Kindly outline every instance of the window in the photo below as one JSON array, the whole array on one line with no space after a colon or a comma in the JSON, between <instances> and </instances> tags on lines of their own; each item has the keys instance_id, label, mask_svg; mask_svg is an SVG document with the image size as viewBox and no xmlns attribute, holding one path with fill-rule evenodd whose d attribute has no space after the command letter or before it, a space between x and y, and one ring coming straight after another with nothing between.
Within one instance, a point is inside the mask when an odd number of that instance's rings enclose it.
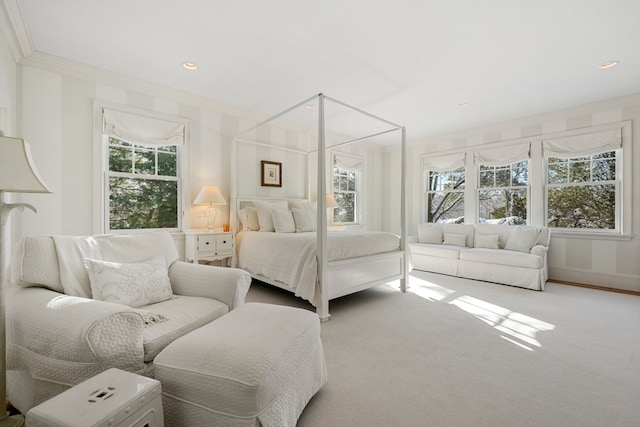
<instances>
[{"instance_id":1,"label":"window","mask_svg":"<svg viewBox=\"0 0 640 427\"><path fill-rule=\"evenodd\" d=\"M181 230L182 194L181 166L185 132L185 123L160 117L154 113L121 111L103 108L103 124L104 182L103 212L105 212L104 227L105 232L113 232L146 229L162 229Z\"/></svg>"},{"instance_id":2,"label":"window","mask_svg":"<svg viewBox=\"0 0 640 427\"><path fill-rule=\"evenodd\" d=\"M528 161L522 161L512 164L499 166L481 165L479 171L477 198L479 213L479 222L514 225L527 223L528 197Z\"/></svg>"},{"instance_id":3,"label":"window","mask_svg":"<svg viewBox=\"0 0 640 427\"><path fill-rule=\"evenodd\" d=\"M465 178L465 168L462 167L457 169L445 171L425 171L426 186L426 202L427 222L447 222L464 223L464 200Z\"/></svg>"},{"instance_id":4,"label":"window","mask_svg":"<svg viewBox=\"0 0 640 427\"><path fill-rule=\"evenodd\" d=\"M354 224L359 222L360 216L360 197L363 162L362 158L356 156L342 154L334 154L333 183L333 193L337 206L333 211L333 222L340 224Z\"/></svg>"},{"instance_id":5,"label":"window","mask_svg":"<svg viewBox=\"0 0 640 427\"><path fill-rule=\"evenodd\" d=\"M616 178L616 170L617 158L615 150L593 155L571 158L549 158L547 162L547 220L550 227L566 228L617 229L617 202L618 186Z\"/></svg>"},{"instance_id":6,"label":"window","mask_svg":"<svg viewBox=\"0 0 640 427\"><path fill-rule=\"evenodd\" d=\"M178 176L179 154L179 147L174 145L157 147L149 147L130 143L108 136L109 165L107 174L108 192L108 230L123 230L158 228L179 229L179 180Z\"/></svg>"},{"instance_id":7,"label":"window","mask_svg":"<svg viewBox=\"0 0 640 427\"><path fill-rule=\"evenodd\" d=\"M621 193L619 174L622 152L621 128L601 132L564 137L543 141L544 155L546 159L546 216L548 226L560 229L580 229L616 231L621 229L620 219L621 215L620 201Z\"/></svg>"},{"instance_id":8,"label":"window","mask_svg":"<svg viewBox=\"0 0 640 427\"><path fill-rule=\"evenodd\" d=\"M426 222L449 222L464 223L464 215L465 169L466 153L457 153L452 155L432 157L428 156L423 157L425 216Z\"/></svg>"}]
</instances>

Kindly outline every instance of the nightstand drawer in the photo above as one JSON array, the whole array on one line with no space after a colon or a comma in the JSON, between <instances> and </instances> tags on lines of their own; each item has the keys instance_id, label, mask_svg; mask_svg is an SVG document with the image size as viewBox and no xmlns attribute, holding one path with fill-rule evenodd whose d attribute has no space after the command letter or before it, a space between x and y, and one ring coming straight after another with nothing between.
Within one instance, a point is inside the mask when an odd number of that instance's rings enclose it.
<instances>
[{"instance_id":1,"label":"nightstand drawer","mask_svg":"<svg viewBox=\"0 0 640 427\"><path fill-rule=\"evenodd\" d=\"M212 252L216 250L216 241L217 237L221 237L222 236L210 235L206 235L202 236L198 236L198 252Z\"/></svg>"},{"instance_id":2,"label":"nightstand drawer","mask_svg":"<svg viewBox=\"0 0 640 427\"><path fill-rule=\"evenodd\" d=\"M230 233L226 235L219 235L215 236L216 240L216 248L218 252L231 252L233 249L233 237Z\"/></svg>"}]
</instances>

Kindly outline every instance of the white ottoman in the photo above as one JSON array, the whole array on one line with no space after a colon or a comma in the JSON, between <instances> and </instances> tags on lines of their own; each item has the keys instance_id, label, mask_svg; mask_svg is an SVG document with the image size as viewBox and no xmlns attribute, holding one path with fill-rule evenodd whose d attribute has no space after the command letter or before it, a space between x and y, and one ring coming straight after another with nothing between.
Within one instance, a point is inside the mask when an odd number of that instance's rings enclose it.
<instances>
[{"instance_id":1,"label":"white ottoman","mask_svg":"<svg viewBox=\"0 0 640 427\"><path fill-rule=\"evenodd\" d=\"M320 323L316 313L300 309L267 304L248 303L176 340L165 348L154 360L154 377L161 382L166 426L256 426L293 427L308 402L327 380L324 354L320 337Z\"/></svg>"}]
</instances>

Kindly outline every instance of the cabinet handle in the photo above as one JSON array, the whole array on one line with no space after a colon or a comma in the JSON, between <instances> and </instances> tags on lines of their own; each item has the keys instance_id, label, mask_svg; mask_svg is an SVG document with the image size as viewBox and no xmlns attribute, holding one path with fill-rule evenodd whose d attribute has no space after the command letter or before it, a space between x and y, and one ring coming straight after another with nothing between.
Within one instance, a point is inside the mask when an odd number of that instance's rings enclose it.
<instances>
[{"instance_id":1,"label":"cabinet handle","mask_svg":"<svg viewBox=\"0 0 640 427\"><path fill-rule=\"evenodd\" d=\"M205 242L205 245L209 245L211 243L209 242Z\"/></svg>"},{"instance_id":2,"label":"cabinet handle","mask_svg":"<svg viewBox=\"0 0 640 427\"><path fill-rule=\"evenodd\" d=\"M223 243L226 243L226 240L223 240Z\"/></svg>"}]
</instances>

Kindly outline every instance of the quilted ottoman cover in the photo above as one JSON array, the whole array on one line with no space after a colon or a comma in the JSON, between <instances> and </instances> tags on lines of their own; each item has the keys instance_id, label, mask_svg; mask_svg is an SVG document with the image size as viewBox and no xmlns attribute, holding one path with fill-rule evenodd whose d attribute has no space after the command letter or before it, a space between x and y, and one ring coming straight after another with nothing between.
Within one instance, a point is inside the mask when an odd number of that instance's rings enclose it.
<instances>
[{"instance_id":1,"label":"quilted ottoman cover","mask_svg":"<svg viewBox=\"0 0 640 427\"><path fill-rule=\"evenodd\" d=\"M316 314L305 310L268 304L250 303L178 339L165 348L155 359L155 376L162 384L166 425L232 425L293 427L306 404L325 382L327 378L324 354L320 338L320 323Z\"/></svg>"}]
</instances>

